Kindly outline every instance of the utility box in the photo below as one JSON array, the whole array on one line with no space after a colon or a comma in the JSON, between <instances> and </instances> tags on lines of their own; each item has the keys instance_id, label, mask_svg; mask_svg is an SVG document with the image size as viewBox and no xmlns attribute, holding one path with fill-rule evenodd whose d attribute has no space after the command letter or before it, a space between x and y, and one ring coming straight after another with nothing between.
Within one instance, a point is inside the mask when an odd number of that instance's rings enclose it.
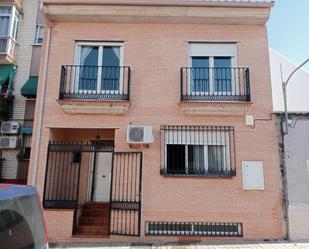
<instances>
[{"instance_id":1,"label":"utility box","mask_svg":"<svg viewBox=\"0 0 309 249\"><path fill-rule=\"evenodd\" d=\"M243 188L246 190L264 190L264 177L263 162L261 161L245 161L242 163L243 179Z\"/></svg>"}]
</instances>

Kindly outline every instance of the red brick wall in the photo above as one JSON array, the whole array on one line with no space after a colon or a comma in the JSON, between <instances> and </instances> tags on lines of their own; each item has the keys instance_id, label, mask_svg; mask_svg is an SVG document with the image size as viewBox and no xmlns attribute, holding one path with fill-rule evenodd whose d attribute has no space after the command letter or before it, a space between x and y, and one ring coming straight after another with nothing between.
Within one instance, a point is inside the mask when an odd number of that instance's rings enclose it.
<instances>
[{"instance_id":1,"label":"red brick wall","mask_svg":"<svg viewBox=\"0 0 309 249\"><path fill-rule=\"evenodd\" d=\"M252 105L250 105L247 113L257 118L268 118L272 110L267 35L265 26L194 25L176 24L110 24L64 23L55 25L52 32L51 45L47 82L47 94L39 163L38 181L37 186L42 194L44 180L47 143L51 135L49 128L116 128L115 141L117 151L131 151L126 142L126 129L129 123L151 125L154 129L155 143L144 149L143 177L142 228L142 235L145 221L243 222L244 228L244 239L283 239L281 182L275 125L273 121L257 122L255 129L245 126L244 116L234 116L232 112L230 116L186 116L179 107L180 98L179 93L179 67L188 66L188 41L223 42L237 42L237 65L250 67L251 79ZM65 114L57 103L61 65L73 64L75 40L112 41L124 41L124 64L132 68L131 95L129 114L120 116ZM160 126L165 124L208 125L227 125L235 127L236 156L237 176L231 179L212 179L200 177L189 177L181 178L160 176L160 145ZM246 160L259 160L264 162L265 191L243 191L241 162ZM49 234L53 241L70 240L72 213L63 211L55 212L47 211ZM142 236L141 240L155 240ZM63 226L63 220L69 221Z\"/></svg>"}]
</instances>

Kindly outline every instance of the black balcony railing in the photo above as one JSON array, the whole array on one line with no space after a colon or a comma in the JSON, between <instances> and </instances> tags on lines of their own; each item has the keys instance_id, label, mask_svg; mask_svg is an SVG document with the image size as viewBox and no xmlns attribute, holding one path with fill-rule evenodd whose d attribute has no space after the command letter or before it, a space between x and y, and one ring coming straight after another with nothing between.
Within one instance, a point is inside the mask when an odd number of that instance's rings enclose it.
<instances>
[{"instance_id":1,"label":"black balcony railing","mask_svg":"<svg viewBox=\"0 0 309 249\"><path fill-rule=\"evenodd\" d=\"M131 72L130 67L122 66L92 66L70 65L62 65L59 99L86 99L117 100L129 100L130 94L130 82Z\"/></svg>"},{"instance_id":2,"label":"black balcony railing","mask_svg":"<svg viewBox=\"0 0 309 249\"><path fill-rule=\"evenodd\" d=\"M251 101L250 92L250 77L248 68L233 67L223 68L190 67L182 67L180 74L181 79L180 86L181 101L244 101L249 102Z\"/></svg>"}]
</instances>

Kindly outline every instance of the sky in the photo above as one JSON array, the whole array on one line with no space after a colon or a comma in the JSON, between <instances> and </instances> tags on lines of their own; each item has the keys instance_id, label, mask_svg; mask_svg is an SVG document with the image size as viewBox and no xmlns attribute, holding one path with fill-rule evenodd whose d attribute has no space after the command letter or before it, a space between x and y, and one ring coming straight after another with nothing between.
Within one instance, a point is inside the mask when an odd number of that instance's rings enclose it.
<instances>
[{"instance_id":1,"label":"sky","mask_svg":"<svg viewBox=\"0 0 309 249\"><path fill-rule=\"evenodd\" d=\"M297 64L300 64L306 60L309 56L309 0L276 0L275 6L272 10L270 19L268 23L269 43L270 48L274 49ZM309 62L305 67L305 69L309 70Z\"/></svg>"}]
</instances>

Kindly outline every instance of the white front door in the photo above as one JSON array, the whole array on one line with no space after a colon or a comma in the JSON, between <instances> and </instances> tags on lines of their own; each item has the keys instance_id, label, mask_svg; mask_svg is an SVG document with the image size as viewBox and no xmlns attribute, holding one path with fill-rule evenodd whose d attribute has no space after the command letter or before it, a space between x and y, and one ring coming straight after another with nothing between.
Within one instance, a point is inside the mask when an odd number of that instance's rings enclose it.
<instances>
[{"instance_id":1,"label":"white front door","mask_svg":"<svg viewBox=\"0 0 309 249\"><path fill-rule=\"evenodd\" d=\"M112 153L97 153L96 156L95 174L94 179L93 185L94 185L93 197L93 201L96 202L109 202L110 200L110 183L111 179L112 157Z\"/></svg>"}]
</instances>

